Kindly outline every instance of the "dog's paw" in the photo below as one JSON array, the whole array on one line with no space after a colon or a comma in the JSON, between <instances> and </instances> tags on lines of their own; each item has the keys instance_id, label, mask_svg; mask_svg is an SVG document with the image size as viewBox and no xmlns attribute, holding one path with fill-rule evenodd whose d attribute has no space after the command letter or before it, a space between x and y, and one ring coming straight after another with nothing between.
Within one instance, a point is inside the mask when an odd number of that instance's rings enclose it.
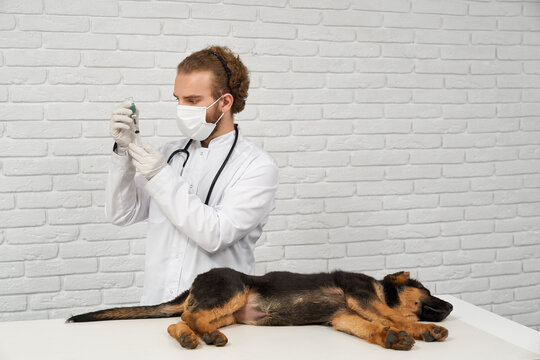
<instances>
[{"instance_id":1,"label":"dog's paw","mask_svg":"<svg viewBox=\"0 0 540 360\"><path fill-rule=\"evenodd\" d=\"M410 350L413 346L415 342L413 338L405 331L400 331L396 329L388 329L384 342L384 347L391 349L398 350Z\"/></svg>"},{"instance_id":2,"label":"dog's paw","mask_svg":"<svg viewBox=\"0 0 540 360\"><path fill-rule=\"evenodd\" d=\"M183 347L187 349L195 349L198 345L199 341L196 335L192 333L185 332L180 334L180 336L178 340L182 347Z\"/></svg>"},{"instance_id":3,"label":"dog's paw","mask_svg":"<svg viewBox=\"0 0 540 360\"><path fill-rule=\"evenodd\" d=\"M440 341L441 341L445 340L448 336L448 330L444 327L431 324L428 329L421 334L423 340L427 342Z\"/></svg>"},{"instance_id":4,"label":"dog's paw","mask_svg":"<svg viewBox=\"0 0 540 360\"><path fill-rule=\"evenodd\" d=\"M226 336L222 333L221 332L216 330L210 333L205 333L203 336L203 340L204 340L206 344L210 345L223 346L227 344L228 340Z\"/></svg>"}]
</instances>

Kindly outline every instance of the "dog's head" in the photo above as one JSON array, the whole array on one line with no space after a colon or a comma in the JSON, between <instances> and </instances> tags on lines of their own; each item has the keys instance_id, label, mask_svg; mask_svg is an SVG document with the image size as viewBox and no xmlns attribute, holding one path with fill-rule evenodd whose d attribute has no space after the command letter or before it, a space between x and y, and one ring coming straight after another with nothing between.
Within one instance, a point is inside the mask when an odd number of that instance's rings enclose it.
<instances>
[{"instance_id":1,"label":"dog's head","mask_svg":"<svg viewBox=\"0 0 540 360\"><path fill-rule=\"evenodd\" d=\"M385 298L387 305L395 309L408 318L415 321L430 321L434 322L441 321L449 315L453 308L451 304L443 300L431 295L430 291L419 282L410 278L409 272L400 272L391 275L387 275L382 282L384 289Z\"/></svg>"}]
</instances>

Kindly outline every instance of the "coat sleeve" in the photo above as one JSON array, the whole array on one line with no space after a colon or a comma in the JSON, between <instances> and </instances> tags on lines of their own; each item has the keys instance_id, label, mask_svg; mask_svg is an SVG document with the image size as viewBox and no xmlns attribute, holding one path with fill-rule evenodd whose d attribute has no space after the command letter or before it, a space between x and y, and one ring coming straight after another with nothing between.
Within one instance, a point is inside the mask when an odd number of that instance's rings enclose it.
<instances>
[{"instance_id":1,"label":"coat sleeve","mask_svg":"<svg viewBox=\"0 0 540 360\"><path fill-rule=\"evenodd\" d=\"M147 181L142 175L136 174L136 170L131 161L131 157L127 155L123 156L113 153L110 160L105 199L105 214L110 219L113 224L123 226L142 221L148 218L149 200L149 196L144 188Z\"/></svg>"},{"instance_id":2,"label":"coat sleeve","mask_svg":"<svg viewBox=\"0 0 540 360\"><path fill-rule=\"evenodd\" d=\"M208 252L213 253L225 248L245 236L251 231L265 221L274 207L274 198L278 185L278 169L273 161L267 161L261 162L253 161L235 183L224 191L222 200L217 206L213 207L204 204L198 196L189 193L189 185L182 177L175 175L170 166L166 167L146 184L145 188L171 223L180 231L197 243L199 247Z\"/></svg>"}]
</instances>

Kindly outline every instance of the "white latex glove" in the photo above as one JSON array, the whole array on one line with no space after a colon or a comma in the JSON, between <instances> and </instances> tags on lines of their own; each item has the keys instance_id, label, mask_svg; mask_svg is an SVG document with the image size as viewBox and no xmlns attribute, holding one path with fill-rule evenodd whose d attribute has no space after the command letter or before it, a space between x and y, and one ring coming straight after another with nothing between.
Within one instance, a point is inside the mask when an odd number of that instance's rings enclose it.
<instances>
[{"instance_id":1,"label":"white latex glove","mask_svg":"<svg viewBox=\"0 0 540 360\"><path fill-rule=\"evenodd\" d=\"M146 179L149 180L163 169L167 164L163 156L159 151L154 148L149 144L144 144L143 147L139 147L134 143L130 143L128 147L129 149L129 154L131 155L133 164Z\"/></svg>"},{"instance_id":2,"label":"white latex glove","mask_svg":"<svg viewBox=\"0 0 540 360\"><path fill-rule=\"evenodd\" d=\"M112 112L112 116L110 122L110 134L118 146L117 152L120 154L125 154L130 143L134 142L135 138L133 119L129 116L133 113L129 108L131 104L129 101L125 101L120 104L120 106ZM139 112L137 108L136 115L138 119Z\"/></svg>"}]
</instances>

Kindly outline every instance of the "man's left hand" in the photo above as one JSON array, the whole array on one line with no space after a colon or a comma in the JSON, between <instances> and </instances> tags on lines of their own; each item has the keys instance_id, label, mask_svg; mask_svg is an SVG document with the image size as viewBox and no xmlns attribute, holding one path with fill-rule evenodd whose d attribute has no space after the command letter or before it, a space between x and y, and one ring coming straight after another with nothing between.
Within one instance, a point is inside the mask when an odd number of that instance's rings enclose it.
<instances>
[{"instance_id":1,"label":"man's left hand","mask_svg":"<svg viewBox=\"0 0 540 360\"><path fill-rule=\"evenodd\" d=\"M140 147L133 143L129 143L129 154L131 155L133 164L146 179L149 180L162 170L167 164L163 156L159 151L154 148L149 144L145 144L141 147Z\"/></svg>"}]
</instances>

